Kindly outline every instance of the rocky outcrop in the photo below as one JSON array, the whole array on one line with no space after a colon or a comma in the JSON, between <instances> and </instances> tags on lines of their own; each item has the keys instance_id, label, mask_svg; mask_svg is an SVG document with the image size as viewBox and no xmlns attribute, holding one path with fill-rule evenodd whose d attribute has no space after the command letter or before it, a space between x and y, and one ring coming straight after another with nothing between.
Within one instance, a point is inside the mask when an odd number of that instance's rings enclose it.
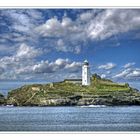
<instances>
[{"instance_id":1,"label":"rocky outcrop","mask_svg":"<svg viewBox=\"0 0 140 140\"><path fill-rule=\"evenodd\" d=\"M76 96L72 96L65 98L55 98L49 99L45 98L41 98L36 102L33 100L30 101L22 104L18 103L17 102L17 101L12 98L9 98L8 100L8 104L11 104L17 106L74 106L91 105L106 105L110 106L123 105L140 105L140 96L129 95L129 94L130 93L125 93L126 94L128 94L128 96L124 95L123 96L123 92L122 94L122 96L113 96L109 95L105 96L99 96L101 95L95 96L90 95L86 96L85 95L83 96L78 95Z\"/></svg>"},{"instance_id":2,"label":"rocky outcrop","mask_svg":"<svg viewBox=\"0 0 140 140\"><path fill-rule=\"evenodd\" d=\"M5 105L6 104L6 100L4 96L5 95L0 94L0 105Z\"/></svg>"}]
</instances>

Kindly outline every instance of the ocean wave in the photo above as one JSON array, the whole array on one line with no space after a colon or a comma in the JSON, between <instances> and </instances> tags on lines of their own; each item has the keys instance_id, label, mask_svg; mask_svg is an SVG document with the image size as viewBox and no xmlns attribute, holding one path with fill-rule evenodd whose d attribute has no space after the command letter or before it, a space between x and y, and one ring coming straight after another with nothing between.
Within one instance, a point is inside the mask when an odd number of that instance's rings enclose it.
<instances>
[{"instance_id":1,"label":"ocean wave","mask_svg":"<svg viewBox=\"0 0 140 140\"><path fill-rule=\"evenodd\" d=\"M80 107L85 108L93 108L102 107L106 107L106 105L85 105Z\"/></svg>"}]
</instances>

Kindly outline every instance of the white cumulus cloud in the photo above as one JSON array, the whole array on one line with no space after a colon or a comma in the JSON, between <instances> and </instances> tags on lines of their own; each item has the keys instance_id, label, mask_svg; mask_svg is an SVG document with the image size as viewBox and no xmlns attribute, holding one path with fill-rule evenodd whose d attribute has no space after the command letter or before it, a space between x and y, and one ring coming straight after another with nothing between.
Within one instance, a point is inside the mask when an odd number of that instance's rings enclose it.
<instances>
[{"instance_id":1,"label":"white cumulus cloud","mask_svg":"<svg viewBox=\"0 0 140 140\"><path fill-rule=\"evenodd\" d=\"M98 66L98 69L102 69L109 70L117 66L116 65L116 64L110 62L108 63L107 63L103 65Z\"/></svg>"},{"instance_id":2,"label":"white cumulus cloud","mask_svg":"<svg viewBox=\"0 0 140 140\"><path fill-rule=\"evenodd\" d=\"M128 63L123 66L124 68L128 68L136 64L134 63L136 62L130 62L132 63Z\"/></svg>"},{"instance_id":3,"label":"white cumulus cloud","mask_svg":"<svg viewBox=\"0 0 140 140\"><path fill-rule=\"evenodd\" d=\"M128 68L124 70L112 77L114 78L126 80L140 80L140 69L136 68Z\"/></svg>"},{"instance_id":4,"label":"white cumulus cloud","mask_svg":"<svg viewBox=\"0 0 140 140\"><path fill-rule=\"evenodd\" d=\"M121 33L127 32L131 30L136 30L140 28L140 10L135 10L113 9L108 9L101 12L95 17L96 18L90 20L89 26L87 31L90 38L94 40L103 40L113 36L114 35Z\"/></svg>"},{"instance_id":5,"label":"white cumulus cloud","mask_svg":"<svg viewBox=\"0 0 140 140\"><path fill-rule=\"evenodd\" d=\"M33 66L33 72L38 73L51 73L58 72L62 70L66 70L66 72L76 72L80 71L81 67L81 63L79 62L75 62L75 61L73 62L68 59L63 59L59 58L57 59L53 62L45 61L43 61Z\"/></svg>"},{"instance_id":6,"label":"white cumulus cloud","mask_svg":"<svg viewBox=\"0 0 140 140\"><path fill-rule=\"evenodd\" d=\"M40 55L41 51L42 50L36 49L34 49L34 48L27 45L23 43L22 43L17 51L16 55L15 56L15 57L20 58L33 58L39 55Z\"/></svg>"}]
</instances>

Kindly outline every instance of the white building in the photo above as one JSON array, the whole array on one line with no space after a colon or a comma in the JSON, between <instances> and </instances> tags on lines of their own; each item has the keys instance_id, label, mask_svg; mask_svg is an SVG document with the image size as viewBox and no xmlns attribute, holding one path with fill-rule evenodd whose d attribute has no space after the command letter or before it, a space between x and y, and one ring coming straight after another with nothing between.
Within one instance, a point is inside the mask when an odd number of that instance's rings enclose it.
<instances>
[{"instance_id":1,"label":"white building","mask_svg":"<svg viewBox=\"0 0 140 140\"><path fill-rule=\"evenodd\" d=\"M66 83L70 83L79 84L82 85L80 84L85 85L87 85L85 86L90 85L90 69L89 64L87 60L85 60L82 66L82 79L65 79L64 82Z\"/></svg>"},{"instance_id":2,"label":"white building","mask_svg":"<svg viewBox=\"0 0 140 140\"><path fill-rule=\"evenodd\" d=\"M82 67L82 85L90 85L90 71L89 64L87 60L85 60Z\"/></svg>"}]
</instances>

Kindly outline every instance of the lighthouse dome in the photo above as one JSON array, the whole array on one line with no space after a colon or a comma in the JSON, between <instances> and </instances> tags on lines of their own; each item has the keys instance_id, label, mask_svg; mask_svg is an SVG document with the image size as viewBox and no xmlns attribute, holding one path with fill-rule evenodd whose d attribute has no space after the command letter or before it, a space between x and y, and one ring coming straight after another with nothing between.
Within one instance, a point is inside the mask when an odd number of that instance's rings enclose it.
<instances>
[{"instance_id":1,"label":"lighthouse dome","mask_svg":"<svg viewBox=\"0 0 140 140\"><path fill-rule=\"evenodd\" d=\"M89 65L89 63L86 59L83 64L85 65Z\"/></svg>"}]
</instances>

